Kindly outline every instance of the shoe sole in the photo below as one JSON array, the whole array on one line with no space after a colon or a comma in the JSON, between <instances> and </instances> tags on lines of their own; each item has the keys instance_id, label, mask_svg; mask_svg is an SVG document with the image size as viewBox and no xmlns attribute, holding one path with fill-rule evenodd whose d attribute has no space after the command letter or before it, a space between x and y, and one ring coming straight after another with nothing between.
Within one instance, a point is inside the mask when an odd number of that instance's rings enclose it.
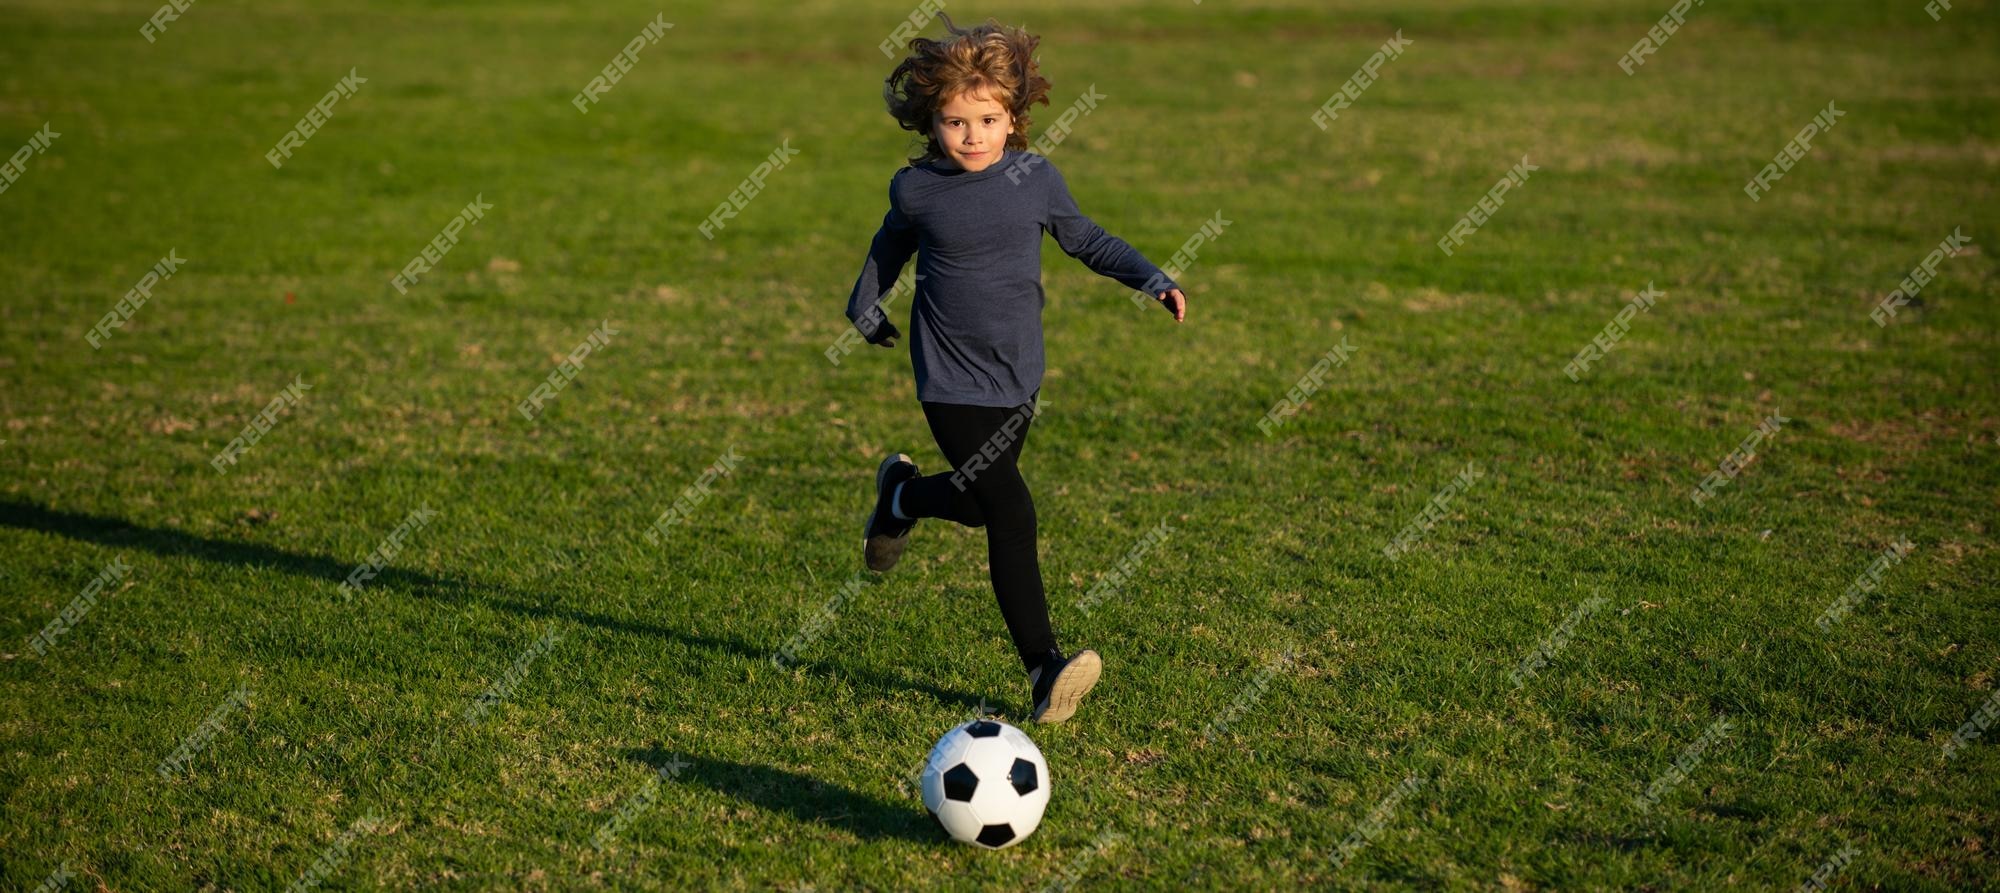
<instances>
[{"instance_id":1,"label":"shoe sole","mask_svg":"<svg viewBox=\"0 0 2000 893\"><path fill-rule=\"evenodd\" d=\"M868 532L874 528L877 510L872 508L864 524L864 563L871 571L885 572L893 568L900 560L913 527L896 537L882 536L868 536ZM878 467L876 486L878 496L876 503L879 508L881 501L880 496L888 470L900 463L915 464L906 454L899 453L884 459Z\"/></svg>"},{"instance_id":2,"label":"shoe sole","mask_svg":"<svg viewBox=\"0 0 2000 893\"><path fill-rule=\"evenodd\" d=\"M1102 659L1095 651L1085 650L1075 655L1062 669L1053 683L1046 703L1039 708L1031 719L1038 723L1058 723L1070 718L1081 700L1099 680L1102 670Z\"/></svg>"}]
</instances>

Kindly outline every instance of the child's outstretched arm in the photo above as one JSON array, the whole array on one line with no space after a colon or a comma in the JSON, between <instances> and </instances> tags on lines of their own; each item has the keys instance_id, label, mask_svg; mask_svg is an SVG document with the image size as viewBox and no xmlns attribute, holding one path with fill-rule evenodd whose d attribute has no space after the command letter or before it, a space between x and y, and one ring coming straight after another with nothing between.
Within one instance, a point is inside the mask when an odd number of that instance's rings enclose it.
<instances>
[{"instance_id":1,"label":"child's outstretched arm","mask_svg":"<svg viewBox=\"0 0 2000 893\"><path fill-rule=\"evenodd\" d=\"M882 299L892 291L903 267L919 247L915 225L897 207L895 178L892 177L889 190L890 208L872 241L866 261L848 302L846 315L866 341L885 347L893 347L901 333L889 320L881 305Z\"/></svg>"},{"instance_id":2,"label":"child's outstretched arm","mask_svg":"<svg viewBox=\"0 0 2000 893\"><path fill-rule=\"evenodd\" d=\"M1178 322L1185 319L1186 296L1175 282L1125 241L1107 232L1082 213L1068 190L1066 182L1054 166L1044 161L1043 166L1050 178L1047 228L1067 254L1081 261L1094 272L1146 293L1162 303Z\"/></svg>"}]
</instances>

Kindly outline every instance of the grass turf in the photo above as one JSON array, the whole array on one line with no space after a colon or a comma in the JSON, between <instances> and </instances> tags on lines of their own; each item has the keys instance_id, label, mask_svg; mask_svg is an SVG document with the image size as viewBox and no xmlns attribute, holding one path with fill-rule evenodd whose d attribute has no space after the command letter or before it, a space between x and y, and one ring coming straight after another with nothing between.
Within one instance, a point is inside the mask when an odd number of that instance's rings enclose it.
<instances>
[{"instance_id":1,"label":"grass turf","mask_svg":"<svg viewBox=\"0 0 2000 893\"><path fill-rule=\"evenodd\" d=\"M1938 891L1995 885L1999 755L1990 736L1942 756L2000 676L1993 534L2000 435L1994 388L2000 7L1960 0L1936 22L1916 3L1708 3L1630 77L1615 63L1671 3L1569 0L1175 4L1023 2L955 14L1029 24L1055 89L1036 136L1092 84L1105 98L1054 151L1086 213L1160 263L1219 210L1230 226L1180 276L1193 301L1184 325L1047 250L1049 373L1024 463L1042 516L1043 569L1063 642L1104 652L1108 677L1071 724L1030 730L1051 762L1057 793L1037 835L999 854L946 844L903 782L937 735L983 703L1019 722L1027 696L985 581L983 534L923 523L903 566L846 597L789 671L768 661L854 577L873 460L898 448L937 468L903 353L863 347L834 367L824 357L908 138L880 110L881 42L910 11L904 4L762 3L664 9L672 28L586 116L569 102L661 7L435 3L195 5L147 44L141 5L36 1L0 8L0 150L10 154L46 122L61 135L0 198L0 580L10 641L0 662L0 876L25 889L59 868L115 888L264 889L322 875L328 888L1037 887L1701 888L1795 886L1846 849L1838 883ZM1974 239L1886 329L1868 313L1955 226ZM407 296L387 281L475 195L495 206ZM1758 203L1741 189L1829 99L1848 114ZM82 336L170 247L188 262L98 350ZM1433 244L1523 155L1541 168L1450 258ZM1308 118L1397 29L1414 43L1324 132ZM1667 293L1579 383L1562 368L1648 282ZM350 68L367 81L280 170L262 157ZM1356 349L1303 411L1265 437L1256 422L1341 338ZM711 242L695 226L786 141L800 154ZM514 409L604 319L618 331L532 423ZM132 568L45 656L28 643L113 561ZM1707 505L1688 494L1772 412L1791 419ZM208 460L299 377L310 388L225 475ZM1400 562L1381 551L1470 462L1482 470ZM720 456L743 458L657 547L642 534ZM414 511L436 512L351 602L339 583ZM1841 624L1813 624L1886 547L1915 545ZM1093 611L1075 604L1164 521L1170 532ZM1510 676L1546 642L1554 656L1517 689ZM201 745L182 773L155 772L191 736Z\"/></svg>"}]
</instances>

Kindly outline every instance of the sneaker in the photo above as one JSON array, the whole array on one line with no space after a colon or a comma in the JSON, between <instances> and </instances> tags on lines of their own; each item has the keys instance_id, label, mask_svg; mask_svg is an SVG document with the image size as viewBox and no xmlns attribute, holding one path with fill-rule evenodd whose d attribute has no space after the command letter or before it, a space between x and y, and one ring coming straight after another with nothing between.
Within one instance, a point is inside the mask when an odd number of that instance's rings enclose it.
<instances>
[{"instance_id":1,"label":"sneaker","mask_svg":"<svg viewBox=\"0 0 2000 893\"><path fill-rule=\"evenodd\" d=\"M1094 651L1086 649L1066 659L1056 653L1030 674L1034 703L1031 719L1039 723L1056 723L1068 719L1074 712L1082 697L1092 689L1101 675L1102 663L1100 656Z\"/></svg>"},{"instance_id":2,"label":"sneaker","mask_svg":"<svg viewBox=\"0 0 2000 893\"><path fill-rule=\"evenodd\" d=\"M864 556L866 566L870 571L885 572L894 567L900 559L915 521L897 519L891 509L896 485L918 476L918 467L907 455L899 453L884 459L878 467L876 482L876 501L864 528L865 545Z\"/></svg>"}]
</instances>

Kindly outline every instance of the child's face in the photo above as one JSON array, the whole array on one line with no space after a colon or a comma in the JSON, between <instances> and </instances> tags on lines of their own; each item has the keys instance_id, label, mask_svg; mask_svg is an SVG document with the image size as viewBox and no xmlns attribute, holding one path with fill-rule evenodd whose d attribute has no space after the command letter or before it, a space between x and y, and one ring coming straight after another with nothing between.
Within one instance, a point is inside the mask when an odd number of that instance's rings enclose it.
<instances>
[{"instance_id":1,"label":"child's face","mask_svg":"<svg viewBox=\"0 0 2000 893\"><path fill-rule=\"evenodd\" d=\"M968 172L976 172L989 166L1000 158L1008 137L1013 131L1012 116L1003 104L988 98L984 91L975 90L960 94L938 109L933 121L933 136L952 162Z\"/></svg>"}]
</instances>

